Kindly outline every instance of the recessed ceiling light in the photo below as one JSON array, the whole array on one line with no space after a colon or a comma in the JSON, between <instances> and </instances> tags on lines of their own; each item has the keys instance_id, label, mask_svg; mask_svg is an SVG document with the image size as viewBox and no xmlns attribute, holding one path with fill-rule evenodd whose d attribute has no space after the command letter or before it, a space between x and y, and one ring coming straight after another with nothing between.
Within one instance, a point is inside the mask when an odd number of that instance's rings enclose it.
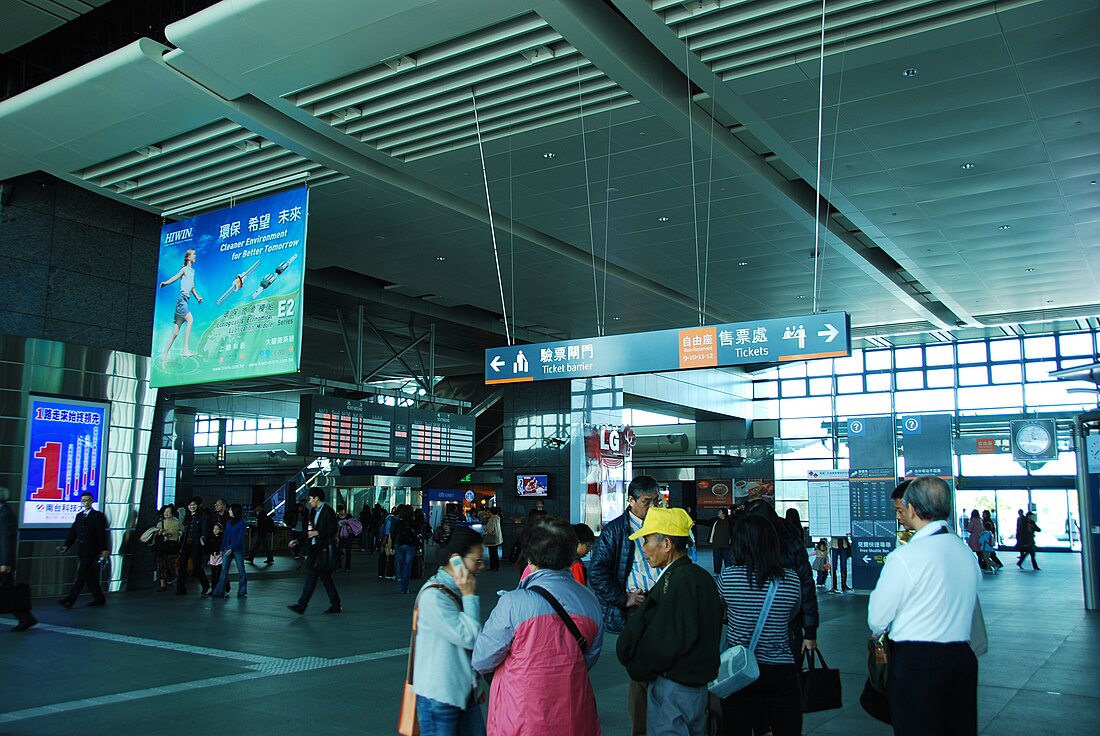
<instances>
[{"instance_id":1,"label":"recessed ceiling light","mask_svg":"<svg viewBox=\"0 0 1100 736\"><path fill-rule=\"evenodd\" d=\"M1045 303L1049 304L1053 304L1055 300L1049 299L1045 301L1047 302Z\"/></svg>"},{"instance_id":2,"label":"recessed ceiling light","mask_svg":"<svg viewBox=\"0 0 1100 736\"><path fill-rule=\"evenodd\" d=\"M749 265L747 261L740 261L737 266L744 267L748 265Z\"/></svg>"},{"instance_id":3,"label":"recessed ceiling light","mask_svg":"<svg viewBox=\"0 0 1100 736\"><path fill-rule=\"evenodd\" d=\"M375 235L374 238L376 240L385 240L385 236L383 235Z\"/></svg>"},{"instance_id":4,"label":"recessed ceiling light","mask_svg":"<svg viewBox=\"0 0 1100 736\"><path fill-rule=\"evenodd\" d=\"M800 300L804 299L807 297L804 295L797 295L797 297L796 298Z\"/></svg>"},{"instance_id":5,"label":"recessed ceiling light","mask_svg":"<svg viewBox=\"0 0 1100 736\"><path fill-rule=\"evenodd\" d=\"M998 227L999 230L1005 231L1011 229L1012 225L1005 224Z\"/></svg>"},{"instance_id":6,"label":"recessed ceiling light","mask_svg":"<svg viewBox=\"0 0 1100 736\"><path fill-rule=\"evenodd\" d=\"M1097 181L1096 180L1092 180L1088 183L1091 185L1096 185L1097 183Z\"/></svg>"},{"instance_id":7,"label":"recessed ceiling light","mask_svg":"<svg viewBox=\"0 0 1100 736\"><path fill-rule=\"evenodd\" d=\"M437 256L436 259L439 262L444 262L446 259L446 257L444 256Z\"/></svg>"},{"instance_id":8,"label":"recessed ceiling light","mask_svg":"<svg viewBox=\"0 0 1100 736\"><path fill-rule=\"evenodd\" d=\"M612 316L612 320L615 321L619 321L622 319L621 316Z\"/></svg>"},{"instance_id":9,"label":"recessed ceiling light","mask_svg":"<svg viewBox=\"0 0 1100 736\"><path fill-rule=\"evenodd\" d=\"M668 222L670 218L666 216L661 216L657 218L659 222Z\"/></svg>"},{"instance_id":10,"label":"recessed ceiling light","mask_svg":"<svg viewBox=\"0 0 1100 736\"><path fill-rule=\"evenodd\" d=\"M1030 273L1035 272L1036 269L1034 268L1028 268L1027 267L1026 272Z\"/></svg>"},{"instance_id":11,"label":"recessed ceiling light","mask_svg":"<svg viewBox=\"0 0 1100 736\"><path fill-rule=\"evenodd\" d=\"M556 153L552 152L544 152L543 157L547 159L552 159L556 157Z\"/></svg>"},{"instance_id":12,"label":"recessed ceiling light","mask_svg":"<svg viewBox=\"0 0 1100 736\"><path fill-rule=\"evenodd\" d=\"M914 67L910 67L905 69L901 72L902 76L908 78L916 77L919 73L919 69Z\"/></svg>"},{"instance_id":13,"label":"recessed ceiling light","mask_svg":"<svg viewBox=\"0 0 1100 736\"><path fill-rule=\"evenodd\" d=\"M970 162L966 162L961 164L960 168L964 170L971 170L975 168L977 164Z\"/></svg>"}]
</instances>

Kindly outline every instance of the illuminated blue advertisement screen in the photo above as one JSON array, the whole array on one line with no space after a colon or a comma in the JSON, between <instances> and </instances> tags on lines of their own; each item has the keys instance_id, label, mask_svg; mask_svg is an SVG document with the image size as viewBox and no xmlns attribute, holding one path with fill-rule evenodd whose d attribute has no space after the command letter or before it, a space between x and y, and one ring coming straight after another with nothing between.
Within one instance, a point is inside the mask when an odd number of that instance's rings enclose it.
<instances>
[{"instance_id":1,"label":"illuminated blue advertisement screen","mask_svg":"<svg viewBox=\"0 0 1100 736\"><path fill-rule=\"evenodd\" d=\"M109 421L109 403L31 395L28 403L22 503L22 526L27 527L53 527L70 525L79 509L81 495L86 492L92 493L94 503L99 503L105 481L104 477Z\"/></svg>"},{"instance_id":2,"label":"illuminated blue advertisement screen","mask_svg":"<svg viewBox=\"0 0 1100 736\"><path fill-rule=\"evenodd\" d=\"M301 297L303 292L308 192L302 187L163 226L161 236L153 329L151 387L165 387L241 379L297 372L299 366L302 329Z\"/></svg>"}]
</instances>

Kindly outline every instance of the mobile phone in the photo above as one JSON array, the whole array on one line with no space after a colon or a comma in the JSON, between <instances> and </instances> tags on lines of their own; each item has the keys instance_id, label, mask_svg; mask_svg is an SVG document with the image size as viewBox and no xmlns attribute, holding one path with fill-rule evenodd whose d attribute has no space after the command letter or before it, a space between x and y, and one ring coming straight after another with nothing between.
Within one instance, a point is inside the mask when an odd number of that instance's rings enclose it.
<instances>
[{"instance_id":1,"label":"mobile phone","mask_svg":"<svg viewBox=\"0 0 1100 736\"><path fill-rule=\"evenodd\" d=\"M462 558L459 554L455 553L450 558L449 563L451 567L453 572L455 572L466 567Z\"/></svg>"}]
</instances>

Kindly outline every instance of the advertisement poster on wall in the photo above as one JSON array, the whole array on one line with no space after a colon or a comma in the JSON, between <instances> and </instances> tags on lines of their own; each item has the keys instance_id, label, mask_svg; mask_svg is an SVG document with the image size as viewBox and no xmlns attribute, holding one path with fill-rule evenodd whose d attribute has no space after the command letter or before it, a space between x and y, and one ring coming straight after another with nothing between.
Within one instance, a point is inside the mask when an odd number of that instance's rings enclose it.
<instances>
[{"instance_id":1,"label":"advertisement poster on wall","mask_svg":"<svg viewBox=\"0 0 1100 736\"><path fill-rule=\"evenodd\" d=\"M585 522L594 529L621 515L626 507L626 486L631 470L631 451L636 439L634 432L629 426L607 425L584 425L587 501L585 511Z\"/></svg>"},{"instance_id":2,"label":"advertisement poster on wall","mask_svg":"<svg viewBox=\"0 0 1100 736\"><path fill-rule=\"evenodd\" d=\"M22 527L54 527L69 526L80 509L80 498L85 493L91 493L94 505L100 502L105 481L104 473L107 453L110 405L106 403L32 395L28 400L22 500Z\"/></svg>"},{"instance_id":3,"label":"advertisement poster on wall","mask_svg":"<svg viewBox=\"0 0 1100 736\"><path fill-rule=\"evenodd\" d=\"M305 269L308 190L302 187L167 225L162 228L154 315L151 386L162 387L239 379L296 372L300 364L302 297Z\"/></svg>"}]
</instances>

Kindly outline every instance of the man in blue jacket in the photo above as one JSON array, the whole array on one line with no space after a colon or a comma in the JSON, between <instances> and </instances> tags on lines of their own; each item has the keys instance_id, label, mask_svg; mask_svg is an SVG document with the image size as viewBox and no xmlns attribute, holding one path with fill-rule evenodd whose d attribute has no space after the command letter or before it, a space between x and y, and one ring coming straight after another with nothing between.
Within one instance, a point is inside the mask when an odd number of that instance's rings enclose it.
<instances>
[{"instance_id":1,"label":"man in blue jacket","mask_svg":"<svg viewBox=\"0 0 1100 736\"><path fill-rule=\"evenodd\" d=\"M610 633L619 633L623 630L627 616L639 608L657 578L658 571L650 566L641 550L642 540L631 541L630 535L639 531L649 510L659 505L659 489L657 480L650 476L644 475L636 477L628 486L628 508L621 516L607 523L603 528L593 550L589 571L589 584L601 603L603 629ZM643 736L646 732L646 683L630 680L628 706L631 717L633 736Z\"/></svg>"}]
</instances>

